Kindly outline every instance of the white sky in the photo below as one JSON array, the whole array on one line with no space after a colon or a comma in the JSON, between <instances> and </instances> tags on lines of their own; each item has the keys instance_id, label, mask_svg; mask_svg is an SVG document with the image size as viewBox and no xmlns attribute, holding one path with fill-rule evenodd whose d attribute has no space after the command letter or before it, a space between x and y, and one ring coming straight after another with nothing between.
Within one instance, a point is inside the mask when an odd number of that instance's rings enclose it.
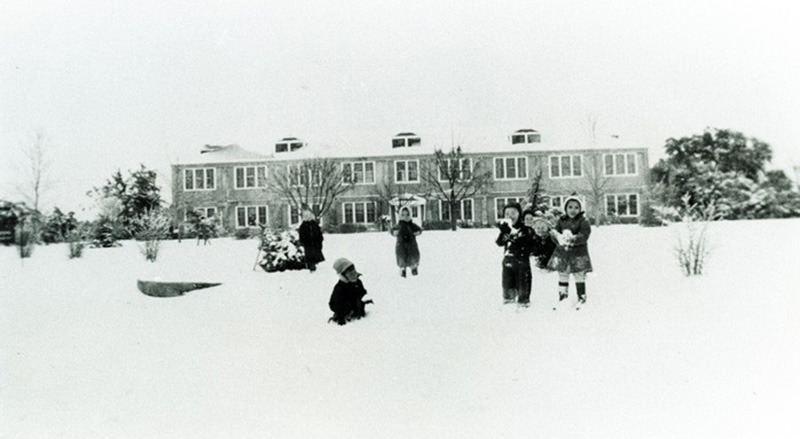
<instances>
[{"instance_id":1,"label":"white sky","mask_svg":"<svg viewBox=\"0 0 800 439\"><path fill-rule=\"evenodd\" d=\"M786 169L800 161L800 49L800 7L788 1L671 1L667 2L599 1L442 2L308 1L262 2L70 1L6 1L0 2L0 164L0 199L18 199L14 185L23 178L18 151L36 129L45 131L49 143L54 184L46 201L74 211L91 205L84 192L103 183L116 169L136 169L140 162L167 175L171 163L195 153L204 144L235 144L266 153L277 139L288 136L361 148L388 148L390 137L401 131L414 131L433 144L502 139L517 128L538 128L549 143L566 145L586 139L580 128L589 113L599 117L601 133L620 135L626 145L650 148L651 163L661 156L665 139L700 133L707 126L735 129L770 143L775 151L774 166ZM168 193L168 179L160 177L160 183Z\"/></svg>"}]
</instances>

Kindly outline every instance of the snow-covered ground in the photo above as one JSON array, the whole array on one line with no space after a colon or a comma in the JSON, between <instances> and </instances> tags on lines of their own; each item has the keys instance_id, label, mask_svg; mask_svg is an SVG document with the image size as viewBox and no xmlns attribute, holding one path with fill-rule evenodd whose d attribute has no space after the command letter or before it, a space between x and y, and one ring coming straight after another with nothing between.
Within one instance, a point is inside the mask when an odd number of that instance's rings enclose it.
<instances>
[{"instance_id":1,"label":"snow-covered ground","mask_svg":"<svg viewBox=\"0 0 800 439\"><path fill-rule=\"evenodd\" d=\"M157 264L146 262L133 241L113 249L88 249L82 259L68 260L64 244L36 248L33 258L21 262L13 248L0 248L0 438L66 437L195 438L322 438L689 437L800 437L800 263L800 220L716 222L710 230L714 251L703 277L683 278L672 257L673 229L608 226L595 228L589 245L596 271L587 278L588 303L582 310L555 310L557 276L535 273L532 308L501 305L499 248L494 245L495 230L427 231L419 239L422 256L420 276L401 279L394 264L393 239L387 234L325 235L326 260L316 273L253 271L257 242L215 238L209 247L190 241L165 243ZM327 301L336 278L330 263L342 255L354 261L375 304L367 318L341 327L328 323ZM218 281L224 285L173 298L152 298L137 291L137 278Z\"/></svg>"}]
</instances>

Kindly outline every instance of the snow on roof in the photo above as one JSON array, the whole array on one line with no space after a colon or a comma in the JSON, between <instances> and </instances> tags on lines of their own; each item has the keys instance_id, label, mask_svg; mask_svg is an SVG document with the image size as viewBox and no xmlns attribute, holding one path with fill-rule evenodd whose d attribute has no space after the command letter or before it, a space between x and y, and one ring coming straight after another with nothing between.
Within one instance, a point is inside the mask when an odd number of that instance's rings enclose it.
<instances>
[{"instance_id":1,"label":"snow on roof","mask_svg":"<svg viewBox=\"0 0 800 439\"><path fill-rule=\"evenodd\" d=\"M241 148L239 145L233 144L228 145L206 145L201 149L197 155L194 155L188 159L182 160L180 164L201 164L218 163L237 162L263 160L268 159L269 156Z\"/></svg>"}]
</instances>

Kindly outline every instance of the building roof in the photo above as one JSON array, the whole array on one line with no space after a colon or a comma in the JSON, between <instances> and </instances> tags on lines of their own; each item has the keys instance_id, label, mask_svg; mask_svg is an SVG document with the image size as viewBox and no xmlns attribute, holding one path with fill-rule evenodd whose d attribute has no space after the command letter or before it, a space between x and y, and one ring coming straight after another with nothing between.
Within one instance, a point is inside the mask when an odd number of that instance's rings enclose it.
<instances>
[{"instance_id":1,"label":"building roof","mask_svg":"<svg viewBox=\"0 0 800 439\"><path fill-rule=\"evenodd\" d=\"M294 151L275 153L275 142L259 149L266 153L247 150L235 144L220 146L207 145L196 155L184 160L179 164L199 164L266 161L300 160L314 158L368 158L431 155L435 149L449 150L452 143L461 146L463 152L472 154L511 153L554 153L593 149L601 150L616 149L622 150L643 149L627 145L617 136L604 136L592 143L572 140L550 141L544 136L541 143L530 143L510 144L510 132L505 136L488 138L488 136L469 138L460 137L458 142L446 141L438 141L432 136L420 135L421 142L415 146L393 148L391 143L392 137L386 137L378 142L369 139L347 140L340 141L335 145L323 142L304 141L304 146Z\"/></svg>"}]
</instances>

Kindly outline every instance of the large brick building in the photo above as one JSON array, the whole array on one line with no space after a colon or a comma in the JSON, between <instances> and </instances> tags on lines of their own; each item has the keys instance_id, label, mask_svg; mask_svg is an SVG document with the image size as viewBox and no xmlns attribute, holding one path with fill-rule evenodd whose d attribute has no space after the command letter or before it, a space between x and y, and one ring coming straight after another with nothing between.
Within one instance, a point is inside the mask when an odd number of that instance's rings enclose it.
<instances>
[{"instance_id":1,"label":"large brick building","mask_svg":"<svg viewBox=\"0 0 800 439\"><path fill-rule=\"evenodd\" d=\"M412 133L401 133L386 140L385 145L374 145L370 154L358 154L339 148L309 144L297 138L285 138L275 143L266 154L245 150L236 145L203 147L194 158L172 165L173 203L202 211L204 215L216 217L228 229L255 227L261 223L274 227L291 227L300 223L299 213L281 194L270 190L267 181L276 169L288 169L314 157L327 157L357 178L351 189L339 196L322 221L327 224L360 223L370 227L376 225L382 215L388 215L394 220L398 202L410 205L416 222L449 219L449 210L427 192L421 173L425 163L433 158L434 149L425 143L425 139ZM489 224L502 216L501 208L507 201L526 199L534 177L541 172L541 184L554 206L560 206L564 197L576 192L585 202L585 208L590 217L602 214L634 221L641 215L648 178L649 164L647 148L594 147L581 149L549 146L535 130L525 129L514 132L492 144L461 146L466 166L490 169L492 174L490 187L463 202L456 214L460 221ZM379 187L387 184L402 192L398 200L388 200L379 193Z\"/></svg>"}]
</instances>

